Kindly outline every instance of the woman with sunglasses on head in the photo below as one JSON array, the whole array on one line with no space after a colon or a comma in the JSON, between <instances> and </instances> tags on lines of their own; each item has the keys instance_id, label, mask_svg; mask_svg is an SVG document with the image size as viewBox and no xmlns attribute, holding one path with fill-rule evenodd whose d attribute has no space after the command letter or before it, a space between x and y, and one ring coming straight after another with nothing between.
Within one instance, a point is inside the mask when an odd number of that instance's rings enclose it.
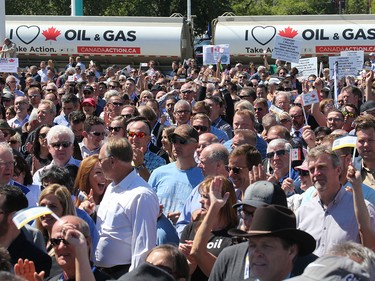
<instances>
[{"instance_id":1,"label":"woman with sunglasses on head","mask_svg":"<svg viewBox=\"0 0 375 281\"><path fill-rule=\"evenodd\" d=\"M72 215L76 216L76 211L69 190L64 186L57 184L51 184L46 187L40 194L38 202L38 206L47 207L59 217L68 215ZM46 248L47 252L50 256L54 256L54 252L52 244L50 242L51 234L53 225L57 220L51 215L44 215L35 220L37 221L35 223L36 228L40 230L45 238L46 244ZM52 271L50 275L53 275Z\"/></svg>"},{"instance_id":2,"label":"woman with sunglasses on head","mask_svg":"<svg viewBox=\"0 0 375 281\"><path fill-rule=\"evenodd\" d=\"M43 124L36 129L35 134L35 140L32 149L32 153L27 156L26 161L31 170L33 175L37 170L50 164L52 160L52 157L48 149L47 138L47 134L52 126L51 125Z\"/></svg>"},{"instance_id":3,"label":"woman with sunglasses on head","mask_svg":"<svg viewBox=\"0 0 375 281\"><path fill-rule=\"evenodd\" d=\"M206 212L204 219L200 222L193 222L186 226L181 236L179 249L187 256L189 263L191 277L191 281L198 281L207 280L210 274L217 257L224 248L233 244L232 237L226 232L232 228L237 227L239 221L236 210L232 206L238 201L232 184L223 176L208 177L200 184L199 189L201 197L202 210Z\"/></svg>"}]
</instances>

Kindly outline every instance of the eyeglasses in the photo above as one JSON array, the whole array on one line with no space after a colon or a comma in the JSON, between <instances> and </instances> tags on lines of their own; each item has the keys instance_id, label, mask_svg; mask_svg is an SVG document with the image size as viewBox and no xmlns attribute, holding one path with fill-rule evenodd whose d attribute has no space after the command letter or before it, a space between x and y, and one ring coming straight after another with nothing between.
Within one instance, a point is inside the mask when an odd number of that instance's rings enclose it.
<instances>
[{"instance_id":1,"label":"eyeglasses","mask_svg":"<svg viewBox=\"0 0 375 281\"><path fill-rule=\"evenodd\" d=\"M122 114L124 115L120 115L125 118L130 118L134 116L131 114Z\"/></svg>"},{"instance_id":2,"label":"eyeglasses","mask_svg":"<svg viewBox=\"0 0 375 281\"><path fill-rule=\"evenodd\" d=\"M10 166L14 166L15 162L16 163L13 159L13 161L2 162L1 160L0 165L0 167Z\"/></svg>"},{"instance_id":3,"label":"eyeglasses","mask_svg":"<svg viewBox=\"0 0 375 281\"><path fill-rule=\"evenodd\" d=\"M231 167L228 165L226 165L225 168L227 171L228 172L232 171L234 174L239 174L243 168L239 167Z\"/></svg>"},{"instance_id":4,"label":"eyeglasses","mask_svg":"<svg viewBox=\"0 0 375 281\"><path fill-rule=\"evenodd\" d=\"M9 140L8 143L11 144L16 144L19 142L16 140Z\"/></svg>"},{"instance_id":5,"label":"eyeglasses","mask_svg":"<svg viewBox=\"0 0 375 281\"><path fill-rule=\"evenodd\" d=\"M356 114L352 112L342 111L342 114L345 116L352 117L350 118L355 118L356 116Z\"/></svg>"},{"instance_id":6,"label":"eyeglasses","mask_svg":"<svg viewBox=\"0 0 375 281\"><path fill-rule=\"evenodd\" d=\"M21 105L28 104L28 102L22 101L18 101L20 102L16 102L15 105Z\"/></svg>"},{"instance_id":7,"label":"eyeglasses","mask_svg":"<svg viewBox=\"0 0 375 281\"><path fill-rule=\"evenodd\" d=\"M124 79L119 79L119 82L123 82L127 80Z\"/></svg>"},{"instance_id":8,"label":"eyeglasses","mask_svg":"<svg viewBox=\"0 0 375 281\"><path fill-rule=\"evenodd\" d=\"M284 72L279 72L279 75L286 75L286 73Z\"/></svg>"},{"instance_id":9,"label":"eyeglasses","mask_svg":"<svg viewBox=\"0 0 375 281\"><path fill-rule=\"evenodd\" d=\"M62 241L64 245L69 245L69 242L62 238L50 238L50 242L53 247L57 247L59 246Z\"/></svg>"},{"instance_id":10,"label":"eyeglasses","mask_svg":"<svg viewBox=\"0 0 375 281\"><path fill-rule=\"evenodd\" d=\"M299 176L304 177L309 176L309 171L305 170L299 170L298 172Z\"/></svg>"},{"instance_id":11,"label":"eyeglasses","mask_svg":"<svg viewBox=\"0 0 375 281\"><path fill-rule=\"evenodd\" d=\"M42 133L40 134L39 135L40 140L41 139L45 139L47 135L47 133Z\"/></svg>"},{"instance_id":12,"label":"eyeglasses","mask_svg":"<svg viewBox=\"0 0 375 281\"><path fill-rule=\"evenodd\" d=\"M257 111L263 111L263 108L255 108L254 106L254 110Z\"/></svg>"},{"instance_id":13,"label":"eyeglasses","mask_svg":"<svg viewBox=\"0 0 375 281\"><path fill-rule=\"evenodd\" d=\"M178 114L179 115L184 114L188 114L192 111L188 110L179 110L181 111L176 111L174 112Z\"/></svg>"},{"instance_id":14,"label":"eyeglasses","mask_svg":"<svg viewBox=\"0 0 375 281\"><path fill-rule=\"evenodd\" d=\"M112 102L111 104L115 106L123 106L124 104L120 102Z\"/></svg>"},{"instance_id":15,"label":"eyeglasses","mask_svg":"<svg viewBox=\"0 0 375 281\"><path fill-rule=\"evenodd\" d=\"M119 132L123 127L119 126L117 127L113 127L109 126L108 129L110 132L115 131L115 132Z\"/></svg>"},{"instance_id":16,"label":"eyeglasses","mask_svg":"<svg viewBox=\"0 0 375 281\"><path fill-rule=\"evenodd\" d=\"M184 90L186 91L181 91L182 94L187 94L195 92L192 90Z\"/></svg>"},{"instance_id":17,"label":"eyeglasses","mask_svg":"<svg viewBox=\"0 0 375 281\"><path fill-rule=\"evenodd\" d=\"M333 122L331 121L336 122L344 121L340 118L336 117L329 117L331 118L327 118L327 121Z\"/></svg>"},{"instance_id":18,"label":"eyeglasses","mask_svg":"<svg viewBox=\"0 0 375 281\"><path fill-rule=\"evenodd\" d=\"M89 91L84 91L83 94L86 95L90 95L93 94Z\"/></svg>"},{"instance_id":19,"label":"eyeglasses","mask_svg":"<svg viewBox=\"0 0 375 281\"><path fill-rule=\"evenodd\" d=\"M65 93L63 91L62 93L58 93L58 97L59 95L60 97L64 95Z\"/></svg>"},{"instance_id":20,"label":"eyeglasses","mask_svg":"<svg viewBox=\"0 0 375 281\"><path fill-rule=\"evenodd\" d=\"M115 85L110 85L108 86L110 89L114 89L118 87Z\"/></svg>"},{"instance_id":21,"label":"eyeglasses","mask_svg":"<svg viewBox=\"0 0 375 281\"><path fill-rule=\"evenodd\" d=\"M289 116L293 119L296 119L301 117L304 115L291 115Z\"/></svg>"},{"instance_id":22,"label":"eyeglasses","mask_svg":"<svg viewBox=\"0 0 375 281\"><path fill-rule=\"evenodd\" d=\"M33 94L28 96L30 97L28 98L35 98L41 96L38 94Z\"/></svg>"},{"instance_id":23,"label":"eyeglasses","mask_svg":"<svg viewBox=\"0 0 375 281\"><path fill-rule=\"evenodd\" d=\"M243 95L238 97L240 97L240 99L246 98L249 98L251 96L249 95Z\"/></svg>"},{"instance_id":24,"label":"eyeglasses","mask_svg":"<svg viewBox=\"0 0 375 281\"><path fill-rule=\"evenodd\" d=\"M98 160L100 164L101 166L104 161L105 160L113 156L110 155L101 159L98 159Z\"/></svg>"},{"instance_id":25,"label":"eyeglasses","mask_svg":"<svg viewBox=\"0 0 375 281\"><path fill-rule=\"evenodd\" d=\"M134 132L128 131L127 133L129 137L133 137L132 138L136 136L136 137L141 139L145 137L146 135L146 133L142 132Z\"/></svg>"},{"instance_id":26,"label":"eyeglasses","mask_svg":"<svg viewBox=\"0 0 375 281\"><path fill-rule=\"evenodd\" d=\"M55 92L57 90L53 89L46 89L47 92Z\"/></svg>"},{"instance_id":27,"label":"eyeglasses","mask_svg":"<svg viewBox=\"0 0 375 281\"><path fill-rule=\"evenodd\" d=\"M286 154L286 150L284 149L280 150L279 150L275 152L270 152L266 154L266 157L270 159L273 158L274 158L275 154L278 156L281 156Z\"/></svg>"},{"instance_id":28,"label":"eyeglasses","mask_svg":"<svg viewBox=\"0 0 375 281\"><path fill-rule=\"evenodd\" d=\"M249 219L250 217L252 218L254 214L254 212L250 212L246 210L242 209L240 209L238 213L238 216L245 221Z\"/></svg>"},{"instance_id":29,"label":"eyeglasses","mask_svg":"<svg viewBox=\"0 0 375 281\"><path fill-rule=\"evenodd\" d=\"M203 126L197 125L198 126L194 126L192 127L198 131L205 132L207 132L208 131L208 127L207 126Z\"/></svg>"},{"instance_id":30,"label":"eyeglasses","mask_svg":"<svg viewBox=\"0 0 375 281\"><path fill-rule=\"evenodd\" d=\"M108 135L105 133L107 132L91 132L89 133L97 137L104 136Z\"/></svg>"},{"instance_id":31,"label":"eyeglasses","mask_svg":"<svg viewBox=\"0 0 375 281\"><path fill-rule=\"evenodd\" d=\"M188 140L188 139L175 135L173 135L170 137L170 141L173 145L174 144L178 143L182 145L188 144L193 142L192 140Z\"/></svg>"},{"instance_id":32,"label":"eyeglasses","mask_svg":"<svg viewBox=\"0 0 375 281\"><path fill-rule=\"evenodd\" d=\"M55 149L66 148L70 147L72 143L67 141L62 141L64 142L51 143L50 145Z\"/></svg>"},{"instance_id":33,"label":"eyeglasses","mask_svg":"<svg viewBox=\"0 0 375 281\"><path fill-rule=\"evenodd\" d=\"M9 83L16 83L16 81L9 81Z\"/></svg>"}]
</instances>

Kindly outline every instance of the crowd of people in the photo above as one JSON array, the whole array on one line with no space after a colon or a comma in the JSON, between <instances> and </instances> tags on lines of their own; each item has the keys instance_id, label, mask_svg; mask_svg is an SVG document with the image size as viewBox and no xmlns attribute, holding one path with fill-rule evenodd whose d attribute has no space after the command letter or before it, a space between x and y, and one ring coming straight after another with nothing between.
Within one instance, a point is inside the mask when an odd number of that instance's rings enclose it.
<instances>
[{"instance_id":1,"label":"crowd of people","mask_svg":"<svg viewBox=\"0 0 375 281\"><path fill-rule=\"evenodd\" d=\"M161 71L153 60L149 62L147 69L113 66L102 69L91 60L87 65L78 57L70 57L63 71L59 71L51 60L41 62L17 73L1 73L0 136L0 280L177 280L181 281L258 280L262 281L305 280L312 276L321 280L334 276L350 276L355 280L372 280L375 276L375 119L375 84L373 70L364 70L357 76L346 76L338 81L339 92L336 98L333 78L325 68L320 75L300 76L298 70L278 60L272 65L264 55L264 64L257 67L252 63L231 65L197 66L194 59L172 63L170 72ZM17 211L36 206L47 206L56 216L48 214L39 217L19 230L11 220ZM312 91L320 95L320 102L305 106L303 96ZM374 62L375 54L370 54L370 59Z\"/></svg>"}]
</instances>

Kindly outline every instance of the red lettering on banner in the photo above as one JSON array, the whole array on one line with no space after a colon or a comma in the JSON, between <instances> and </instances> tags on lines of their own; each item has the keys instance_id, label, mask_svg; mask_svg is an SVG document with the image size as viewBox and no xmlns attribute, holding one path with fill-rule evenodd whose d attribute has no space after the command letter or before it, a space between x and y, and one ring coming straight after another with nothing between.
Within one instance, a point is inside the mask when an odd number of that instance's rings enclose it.
<instances>
[{"instance_id":1,"label":"red lettering on banner","mask_svg":"<svg viewBox=\"0 0 375 281\"><path fill-rule=\"evenodd\" d=\"M315 49L316 49L316 53L338 53L342 51L359 51L363 50L365 52L375 52L375 46L316 46Z\"/></svg>"},{"instance_id":2,"label":"red lettering on banner","mask_svg":"<svg viewBox=\"0 0 375 281\"><path fill-rule=\"evenodd\" d=\"M78 53L100 54L125 54L130 55L135 54L133 55L139 54L141 53L140 48L141 47L108 47L102 46L104 47L96 46L77 46L77 49Z\"/></svg>"}]
</instances>

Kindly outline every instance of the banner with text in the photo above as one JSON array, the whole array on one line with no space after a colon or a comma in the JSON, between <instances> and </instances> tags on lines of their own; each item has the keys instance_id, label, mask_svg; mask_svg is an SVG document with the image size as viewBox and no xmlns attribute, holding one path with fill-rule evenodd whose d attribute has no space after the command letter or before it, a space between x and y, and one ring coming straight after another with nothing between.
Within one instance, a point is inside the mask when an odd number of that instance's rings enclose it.
<instances>
[{"instance_id":1,"label":"banner with text","mask_svg":"<svg viewBox=\"0 0 375 281\"><path fill-rule=\"evenodd\" d=\"M292 62L297 63L299 62L302 46L302 41L297 40L289 38L279 36L275 36L275 45L272 54L272 58L275 59L279 59L288 62Z\"/></svg>"},{"instance_id":2,"label":"banner with text","mask_svg":"<svg viewBox=\"0 0 375 281\"><path fill-rule=\"evenodd\" d=\"M18 58L1 58L0 61L0 72L12 73L16 73L19 65Z\"/></svg>"}]
</instances>

